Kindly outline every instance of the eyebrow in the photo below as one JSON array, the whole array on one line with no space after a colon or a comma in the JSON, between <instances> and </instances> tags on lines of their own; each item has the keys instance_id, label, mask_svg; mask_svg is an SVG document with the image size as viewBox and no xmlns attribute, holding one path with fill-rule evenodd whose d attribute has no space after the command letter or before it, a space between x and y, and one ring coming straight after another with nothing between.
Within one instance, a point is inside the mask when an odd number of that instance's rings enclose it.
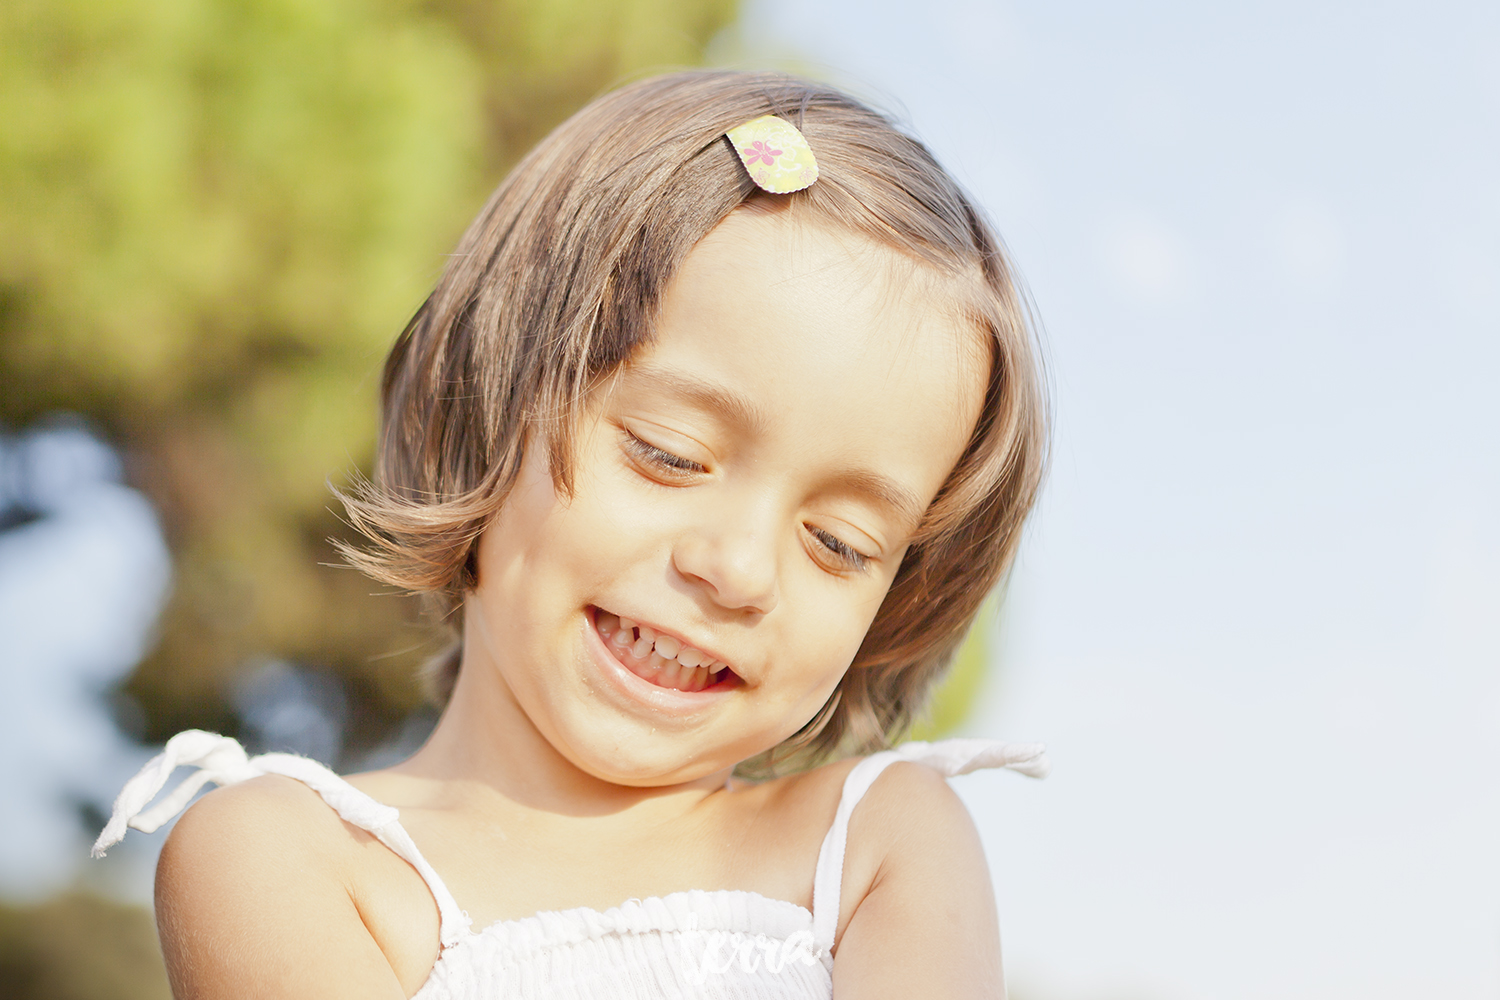
<instances>
[{"instance_id":1,"label":"eyebrow","mask_svg":"<svg viewBox=\"0 0 1500 1000\"><path fill-rule=\"evenodd\" d=\"M913 530L919 526L926 512L927 506L910 490L888 477L866 470L852 470L835 477L834 486L868 496L890 509Z\"/></svg>"},{"instance_id":2,"label":"eyebrow","mask_svg":"<svg viewBox=\"0 0 1500 1000\"><path fill-rule=\"evenodd\" d=\"M671 370L657 367L645 367L631 371L632 378L646 383L654 389L677 396L701 408L712 411L751 432L763 432L768 423L764 411L745 397L725 387Z\"/></svg>"},{"instance_id":3,"label":"eyebrow","mask_svg":"<svg viewBox=\"0 0 1500 1000\"><path fill-rule=\"evenodd\" d=\"M695 405L714 412L753 433L763 432L768 423L764 411L747 398L725 387L669 369L649 366L633 370L632 377L659 391L673 394ZM837 475L831 484L834 488L864 495L889 509L914 530L925 516L927 507L915 493L891 478L869 470L855 469Z\"/></svg>"}]
</instances>

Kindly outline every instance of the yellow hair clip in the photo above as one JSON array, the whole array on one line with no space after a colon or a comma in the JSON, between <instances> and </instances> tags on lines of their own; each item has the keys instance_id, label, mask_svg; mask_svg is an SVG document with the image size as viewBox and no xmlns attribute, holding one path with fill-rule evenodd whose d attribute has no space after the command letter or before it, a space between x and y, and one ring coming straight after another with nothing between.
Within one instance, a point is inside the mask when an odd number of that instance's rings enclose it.
<instances>
[{"instance_id":1,"label":"yellow hair clip","mask_svg":"<svg viewBox=\"0 0 1500 1000\"><path fill-rule=\"evenodd\" d=\"M788 121L774 115L765 115L741 125L726 133L753 181L762 189L772 193L785 194L804 189L816 181L819 171L813 153L802 133Z\"/></svg>"}]
</instances>

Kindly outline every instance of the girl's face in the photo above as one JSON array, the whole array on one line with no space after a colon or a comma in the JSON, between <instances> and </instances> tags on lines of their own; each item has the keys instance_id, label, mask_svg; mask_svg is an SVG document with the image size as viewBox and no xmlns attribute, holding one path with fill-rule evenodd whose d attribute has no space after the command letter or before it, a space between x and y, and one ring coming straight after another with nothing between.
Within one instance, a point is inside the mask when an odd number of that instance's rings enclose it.
<instances>
[{"instance_id":1,"label":"girl's face","mask_svg":"<svg viewBox=\"0 0 1500 1000\"><path fill-rule=\"evenodd\" d=\"M827 701L858 649L925 510L962 453L980 410L988 355L979 330L953 313L953 283L875 243L795 221L782 207L751 205L736 211L693 250L664 296L655 336L589 405L574 445L575 493L568 498L555 491L542 448L533 446L514 492L479 542L477 586L466 606L466 647L460 695L477 683L519 709L534 731L490 734L499 740L540 738L584 772L621 785L667 785L713 775L772 747L801 728Z\"/></svg>"}]
</instances>

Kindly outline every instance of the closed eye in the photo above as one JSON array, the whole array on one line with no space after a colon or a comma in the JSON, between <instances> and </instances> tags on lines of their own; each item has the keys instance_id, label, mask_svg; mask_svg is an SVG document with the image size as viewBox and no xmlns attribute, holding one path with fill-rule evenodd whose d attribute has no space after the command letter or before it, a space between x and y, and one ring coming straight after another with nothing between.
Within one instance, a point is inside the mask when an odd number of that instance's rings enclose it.
<instances>
[{"instance_id":1,"label":"closed eye","mask_svg":"<svg viewBox=\"0 0 1500 1000\"><path fill-rule=\"evenodd\" d=\"M860 571L868 566L870 558L860 553L844 542L823 529L810 525L806 528L820 546L824 549L844 568Z\"/></svg>"},{"instance_id":2,"label":"closed eye","mask_svg":"<svg viewBox=\"0 0 1500 1000\"><path fill-rule=\"evenodd\" d=\"M650 468L673 478L679 479L701 474L707 470L701 464L646 442L629 431L624 432L624 444L626 449L638 462Z\"/></svg>"}]
</instances>

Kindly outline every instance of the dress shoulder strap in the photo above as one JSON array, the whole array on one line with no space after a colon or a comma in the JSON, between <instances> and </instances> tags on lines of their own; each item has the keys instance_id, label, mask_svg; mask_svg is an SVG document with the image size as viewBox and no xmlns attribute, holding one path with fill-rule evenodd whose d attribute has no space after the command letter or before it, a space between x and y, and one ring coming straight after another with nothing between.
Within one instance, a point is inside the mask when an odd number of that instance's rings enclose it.
<instances>
[{"instance_id":1,"label":"dress shoulder strap","mask_svg":"<svg viewBox=\"0 0 1500 1000\"><path fill-rule=\"evenodd\" d=\"M835 818L822 843L815 872L813 904L813 932L815 946L828 951L833 946L840 909L841 884L849 821L855 808L882 772L894 762L909 761L931 767L948 777L986 768L1007 768L1035 778L1045 777L1051 769L1042 744L1010 744L981 739L950 739L936 742L910 742L894 749L877 753L859 761L846 777Z\"/></svg>"},{"instance_id":2,"label":"dress shoulder strap","mask_svg":"<svg viewBox=\"0 0 1500 1000\"><path fill-rule=\"evenodd\" d=\"M368 832L413 866L431 890L439 909L441 944L448 948L466 935L471 922L399 822L399 811L372 798L318 762L295 754L271 753L250 757L235 739L199 730L179 733L127 783L116 798L110 819L92 849L93 857L102 857L107 849L124 838L127 826L150 834L182 810L202 786L211 781L223 787L266 774L279 774L300 781L316 792L345 821ZM147 807L179 765L199 768L153 806Z\"/></svg>"}]
</instances>

